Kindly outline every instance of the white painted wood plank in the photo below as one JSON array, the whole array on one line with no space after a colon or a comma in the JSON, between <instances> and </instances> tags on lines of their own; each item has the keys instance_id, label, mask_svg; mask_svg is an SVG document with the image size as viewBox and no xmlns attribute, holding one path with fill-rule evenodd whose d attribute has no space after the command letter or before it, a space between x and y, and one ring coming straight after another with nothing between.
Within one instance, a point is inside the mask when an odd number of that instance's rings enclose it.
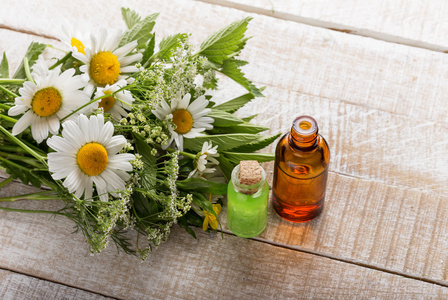
<instances>
[{"instance_id":1,"label":"white painted wood plank","mask_svg":"<svg viewBox=\"0 0 448 300\"><path fill-rule=\"evenodd\" d=\"M51 282L5 270L0 270L0 298L4 300L27 299L27 300L54 299L74 300L79 299L89 300L98 299L113 299L86 291Z\"/></svg>"},{"instance_id":2,"label":"white painted wood plank","mask_svg":"<svg viewBox=\"0 0 448 300\"><path fill-rule=\"evenodd\" d=\"M294 1L288 0L198 0L205 2L238 9L319 27L328 28L382 40L392 42L444 52L448 51L448 17L448 6L446 2L441 0L431 1L418 0L378 1L346 0L327 1L323 0Z\"/></svg>"},{"instance_id":3,"label":"white painted wood plank","mask_svg":"<svg viewBox=\"0 0 448 300\"><path fill-rule=\"evenodd\" d=\"M5 268L92 291L113 297L129 299L155 298L186 299L234 298L241 299L266 299L279 298L283 299L338 298L370 298L375 297L393 299L428 297L447 297L448 287L438 285L447 283L431 283L316 255L288 249L230 235L210 234L203 233L201 229L195 230L199 238L196 240L179 228L174 226L170 239L151 254L146 262L142 263L137 258L117 253L114 248L110 247L99 255L91 256L80 234L70 235L71 222L59 217L49 220L47 216L0 212L0 268ZM24 192L32 188L13 183L15 189ZM57 207L59 203L52 201L45 205L48 209Z\"/></svg>"},{"instance_id":4,"label":"white painted wood plank","mask_svg":"<svg viewBox=\"0 0 448 300\"><path fill-rule=\"evenodd\" d=\"M446 70L448 63L448 57L442 53L399 45L276 19L260 15L252 14L255 18L251 23L248 34L253 36L242 56L251 62L245 69L245 73L256 82L316 96L350 102L372 108L410 116L419 120L427 120L448 123L448 108L444 99L448 91ZM74 24L80 22L91 29L101 26L117 28L124 28L120 15L120 2L102 3L47 1L45 7L30 0L22 0L7 3L7 9L0 11L0 20L9 27L57 37L61 23L66 21ZM251 15L245 12L200 2L174 0L168 3L155 1L148 5L146 1L140 0L127 4L144 16L155 11L161 12L156 27L156 31L160 37L179 32L193 32L192 41L198 43L212 32L235 20ZM39 15L46 23L32 16ZM94 10L95 15L88 14Z\"/></svg>"}]
</instances>

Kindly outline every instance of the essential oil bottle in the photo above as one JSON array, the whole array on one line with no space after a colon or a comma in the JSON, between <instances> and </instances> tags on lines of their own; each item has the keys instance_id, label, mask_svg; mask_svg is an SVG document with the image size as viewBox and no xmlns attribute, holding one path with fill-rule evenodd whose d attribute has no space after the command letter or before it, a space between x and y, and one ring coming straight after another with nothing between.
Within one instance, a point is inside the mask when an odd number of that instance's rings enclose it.
<instances>
[{"instance_id":1,"label":"essential oil bottle","mask_svg":"<svg viewBox=\"0 0 448 300\"><path fill-rule=\"evenodd\" d=\"M318 134L318 125L315 119L309 116L300 116L294 120L290 132L285 134L278 143L276 148L273 185L273 206L276 212L283 218L289 221L299 223L308 221L316 217L322 212L324 204L330 157L329 147L324 138Z\"/></svg>"},{"instance_id":2,"label":"essential oil bottle","mask_svg":"<svg viewBox=\"0 0 448 300\"><path fill-rule=\"evenodd\" d=\"M228 185L227 204L227 225L232 232L239 237L248 238L257 236L263 232L267 223L267 214L269 191L265 172L257 161L241 161L239 165L234 168L232 172L231 179Z\"/></svg>"}]
</instances>

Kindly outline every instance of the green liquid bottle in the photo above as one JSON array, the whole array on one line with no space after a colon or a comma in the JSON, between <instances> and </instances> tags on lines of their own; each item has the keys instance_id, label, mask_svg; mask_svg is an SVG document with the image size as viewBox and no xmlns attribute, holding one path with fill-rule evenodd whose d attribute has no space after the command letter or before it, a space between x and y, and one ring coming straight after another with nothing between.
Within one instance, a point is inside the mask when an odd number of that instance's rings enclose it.
<instances>
[{"instance_id":1,"label":"green liquid bottle","mask_svg":"<svg viewBox=\"0 0 448 300\"><path fill-rule=\"evenodd\" d=\"M267 213L269 192L269 188L266 179L266 174L257 161L242 161L239 165L235 167L232 173L232 178L228 185L227 220L227 225L232 232L239 237L248 238L257 236L264 231L267 223ZM240 170L241 165L241 173L247 174L241 177ZM246 168L248 162L251 167ZM252 178L248 182L248 176Z\"/></svg>"}]
</instances>

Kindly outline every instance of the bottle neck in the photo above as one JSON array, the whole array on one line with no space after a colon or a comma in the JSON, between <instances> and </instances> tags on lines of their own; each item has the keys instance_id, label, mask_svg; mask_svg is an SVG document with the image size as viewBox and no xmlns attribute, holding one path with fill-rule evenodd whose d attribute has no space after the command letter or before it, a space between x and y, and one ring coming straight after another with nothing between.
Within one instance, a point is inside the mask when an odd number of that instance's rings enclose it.
<instances>
[{"instance_id":1,"label":"bottle neck","mask_svg":"<svg viewBox=\"0 0 448 300\"><path fill-rule=\"evenodd\" d=\"M318 141L318 127L317 123L313 117L307 116L300 116L294 120L290 133L289 138L289 142L292 147L301 149L302 150L311 150L317 147Z\"/></svg>"}]
</instances>

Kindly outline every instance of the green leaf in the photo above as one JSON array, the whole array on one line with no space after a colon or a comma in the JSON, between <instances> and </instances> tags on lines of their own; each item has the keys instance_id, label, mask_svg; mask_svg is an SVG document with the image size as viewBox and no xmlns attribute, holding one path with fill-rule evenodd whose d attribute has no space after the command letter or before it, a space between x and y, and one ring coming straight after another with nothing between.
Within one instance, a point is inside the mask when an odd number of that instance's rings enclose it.
<instances>
[{"instance_id":1,"label":"green leaf","mask_svg":"<svg viewBox=\"0 0 448 300\"><path fill-rule=\"evenodd\" d=\"M248 22L253 18L247 17L247 18L234 22L218 31L210 36L202 43L198 54L200 54L208 58L212 62L220 65L227 59L238 55L243 48L247 40L244 36L247 29Z\"/></svg>"},{"instance_id":2,"label":"green leaf","mask_svg":"<svg viewBox=\"0 0 448 300\"><path fill-rule=\"evenodd\" d=\"M225 157L230 161L238 165L240 161L245 160L255 160L260 162L258 163L271 161L275 159L275 155L271 153L242 153L228 152L224 152Z\"/></svg>"},{"instance_id":3,"label":"green leaf","mask_svg":"<svg viewBox=\"0 0 448 300\"><path fill-rule=\"evenodd\" d=\"M247 134L225 134L223 135L208 135L196 137L193 139L184 138L184 148L197 152L201 151L203 143L212 141L213 145L218 145L218 151L223 151L228 150L242 146L252 142L255 142L265 137L261 135Z\"/></svg>"},{"instance_id":4,"label":"green leaf","mask_svg":"<svg viewBox=\"0 0 448 300\"><path fill-rule=\"evenodd\" d=\"M227 181L230 181L231 179L231 174L235 166L235 164L231 163L227 158L222 155L220 155L220 156L216 158L218 160L219 164L218 166L222 172Z\"/></svg>"},{"instance_id":5,"label":"green leaf","mask_svg":"<svg viewBox=\"0 0 448 300\"><path fill-rule=\"evenodd\" d=\"M233 113L256 97L251 93L248 93L243 95L216 106L213 108L218 109L229 113Z\"/></svg>"},{"instance_id":6,"label":"green leaf","mask_svg":"<svg viewBox=\"0 0 448 300\"><path fill-rule=\"evenodd\" d=\"M126 8L122 7L121 10L123 19L125 22L129 30L130 29L137 23L140 22L141 18L135 11L130 9L131 8Z\"/></svg>"},{"instance_id":7,"label":"green leaf","mask_svg":"<svg viewBox=\"0 0 448 300\"><path fill-rule=\"evenodd\" d=\"M253 119L258 116L258 114L254 114L254 115L244 118L242 118L243 121L248 122L249 122Z\"/></svg>"},{"instance_id":8,"label":"green leaf","mask_svg":"<svg viewBox=\"0 0 448 300\"><path fill-rule=\"evenodd\" d=\"M181 181L176 181L178 188L187 191L195 191L217 195L227 195L227 185L225 184L212 182L201 178L189 178Z\"/></svg>"},{"instance_id":9,"label":"green leaf","mask_svg":"<svg viewBox=\"0 0 448 300\"><path fill-rule=\"evenodd\" d=\"M142 155L143 169L141 173L142 186L149 190L153 189L157 182L157 166L156 162L155 157L151 155L151 147L146 144L142 138L138 135L134 135L135 139L135 143L137 150L138 154Z\"/></svg>"},{"instance_id":10,"label":"green leaf","mask_svg":"<svg viewBox=\"0 0 448 300\"><path fill-rule=\"evenodd\" d=\"M132 195L133 203L140 218L151 217L156 217L158 212L159 212L159 206L154 200L150 199L149 199L142 193L138 192L134 192Z\"/></svg>"},{"instance_id":11,"label":"green leaf","mask_svg":"<svg viewBox=\"0 0 448 300\"><path fill-rule=\"evenodd\" d=\"M196 239L197 238L195 232L188 226L189 224L189 219L186 214L185 216L183 216L177 220L179 225L180 226L185 229L187 233L189 233L192 237Z\"/></svg>"},{"instance_id":12,"label":"green leaf","mask_svg":"<svg viewBox=\"0 0 448 300\"><path fill-rule=\"evenodd\" d=\"M4 53L3 51L3 56L2 60L0 64L0 78L9 78L9 66L5 51Z\"/></svg>"},{"instance_id":13,"label":"green leaf","mask_svg":"<svg viewBox=\"0 0 448 300\"><path fill-rule=\"evenodd\" d=\"M247 133L256 134L270 129L270 128L253 124L244 122L246 123L244 123L235 125L236 126L224 127L217 127L215 126L212 130L206 131L209 133L218 134L239 133Z\"/></svg>"},{"instance_id":14,"label":"green leaf","mask_svg":"<svg viewBox=\"0 0 448 300\"><path fill-rule=\"evenodd\" d=\"M131 42L136 40L138 43L138 48L143 48L144 46L152 36L151 32L155 24L155 20L159 14L155 12L155 14L150 15L141 21L137 23L130 29L124 34L120 42L119 47L121 47Z\"/></svg>"},{"instance_id":15,"label":"green leaf","mask_svg":"<svg viewBox=\"0 0 448 300\"><path fill-rule=\"evenodd\" d=\"M27 57L30 68L32 67L40 54L45 50L46 46L47 45L39 43L33 42L32 42L28 48L25 57ZM25 68L24 69L23 59L22 61L14 75L13 78L20 79L26 79Z\"/></svg>"},{"instance_id":16,"label":"green leaf","mask_svg":"<svg viewBox=\"0 0 448 300\"><path fill-rule=\"evenodd\" d=\"M232 126L243 123L243 121L242 120L227 112L215 109L211 109L211 111L208 115L208 117L213 117L214 121L213 125L216 126L225 127Z\"/></svg>"},{"instance_id":17,"label":"green leaf","mask_svg":"<svg viewBox=\"0 0 448 300\"><path fill-rule=\"evenodd\" d=\"M172 35L167 37L163 39L162 40L159 45L159 50L154 56L151 60L152 60L156 58L164 60L166 60L170 58L175 50L180 46L181 42L183 42L187 39L188 35L184 33L180 33L178 34Z\"/></svg>"},{"instance_id":18,"label":"green leaf","mask_svg":"<svg viewBox=\"0 0 448 300\"><path fill-rule=\"evenodd\" d=\"M192 193L193 197L193 203L199 206L203 209L210 213L211 213L217 217L217 216L213 208L213 205L210 201L206 199L204 195L200 193Z\"/></svg>"},{"instance_id":19,"label":"green leaf","mask_svg":"<svg viewBox=\"0 0 448 300\"><path fill-rule=\"evenodd\" d=\"M242 86L250 92L257 97L264 97L260 90L247 79L244 74L241 70L240 67L247 63L242 61L232 59L228 59L223 62L222 67L218 70L222 73L226 75Z\"/></svg>"},{"instance_id":20,"label":"green leaf","mask_svg":"<svg viewBox=\"0 0 448 300\"><path fill-rule=\"evenodd\" d=\"M253 142L250 142L245 145L237 147L231 150L234 152L253 152L262 149L266 147L276 140L281 134L280 132L279 134L267 136L263 136L263 137Z\"/></svg>"},{"instance_id":21,"label":"green leaf","mask_svg":"<svg viewBox=\"0 0 448 300\"><path fill-rule=\"evenodd\" d=\"M145 65L147 61L151 58L154 53L155 43L155 34L154 34L146 47L145 51L143 53L141 64L144 65Z\"/></svg>"}]
</instances>

